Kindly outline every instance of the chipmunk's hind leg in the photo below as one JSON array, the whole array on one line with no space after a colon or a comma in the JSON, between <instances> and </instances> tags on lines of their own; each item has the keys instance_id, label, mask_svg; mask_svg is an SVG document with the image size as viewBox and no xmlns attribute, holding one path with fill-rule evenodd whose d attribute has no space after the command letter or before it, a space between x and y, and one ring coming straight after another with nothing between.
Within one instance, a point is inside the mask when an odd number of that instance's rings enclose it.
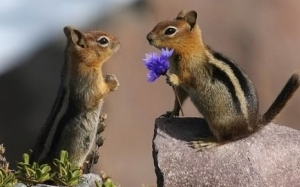
<instances>
[{"instance_id":1,"label":"chipmunk's hind leg","mask_svg":"<svg viewBox=\"0 0 300 187\"><path fill-rule=\"evenodd\" d=\"M239 124L229 125L226 123L215 123L214 125L210 124L210 130L212 131L213 135L207 137L201 138L197 138L196 140L189 142L189 147L191 147L197 150L198 151L204 151L211 148L218 146L224 145L225 144L236 140L240 138L237 138L238 132L240 132L247 133L243 131L249 131L246 125L243 125L245 126ZM244 134L240 136L244 137ZM216 129L216 126L218 130L214 130Z\"/></svg>"},{"instance_id":2,"label":"chipmunk's hind leg","mask_svg":"<svg viewBox=\"0 0 300 187\"><path fill-rule=\"evenodd\" d=\"M200 138L195 140L188 143L188 146L196 150L197 151L201 152L206 150L223 144L223 143L218 141L216 137L212 136L210 137L204 138Z\"/></svg>"}]
</instances>

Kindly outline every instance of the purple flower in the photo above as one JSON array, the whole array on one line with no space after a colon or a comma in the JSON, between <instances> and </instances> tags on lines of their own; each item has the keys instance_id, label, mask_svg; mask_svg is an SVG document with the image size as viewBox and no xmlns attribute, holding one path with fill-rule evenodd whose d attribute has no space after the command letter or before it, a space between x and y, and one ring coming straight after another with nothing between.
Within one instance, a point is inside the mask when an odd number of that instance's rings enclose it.
<instances>
[{"instance_id":1,"label":"purple flower","mask_svg":"<svg viewBox=\"0 0 300 187\"><path fill-rule=\"evenodd\" d=\"M167 71L168 70L170 66L169 62L169 58L172 54L174 50L173 49L169 50L168 48L161 50L161 54L159 55L156 53L150 53L146 54L146 58L142 60L149 71L147 75L147 80L150 82L154 82L158 77L162 75L166 75Z\"/></svg>"}]
</instances>

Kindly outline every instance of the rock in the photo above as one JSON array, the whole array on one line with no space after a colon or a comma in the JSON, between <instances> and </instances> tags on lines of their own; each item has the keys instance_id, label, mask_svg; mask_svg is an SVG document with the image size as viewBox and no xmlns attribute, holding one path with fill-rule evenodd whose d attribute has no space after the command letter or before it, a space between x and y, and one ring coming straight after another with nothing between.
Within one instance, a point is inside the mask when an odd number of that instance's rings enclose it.
<instances>
[{"instance_id":1,"label":"rock","mask_svg":"<svg viewBox=\"0 0 300 187\"><path fill-rule=\"evenodd\" d=\"M21 183L17 183L12 187L27 187L27 186Z\"/></svg>"},{"instance_id":2,"label":"rock","mask_svg":"<svg viewBox=\"0 0 300 187\"><path fill-rule=\"evenodd\" d=\"M82 178L83 178L83 180L82 184L81 184L75 187L96 187L95 182L96 180L100 185L101 187L102 183L102 180L100 176L96 174L90 173L88 174L84 174Z\"/></svg>"},{"instance_id":3,"label":"rock","mask_svg":"<svg viewBox=\"0 0 300 187\"><path fill-rule=\"evenodd\" d=\"M290 128L271 123L256 133L246 138L207 150L202 152L198 152L187 145L187 142L194 140L200 137L206 137L212 134L207 125L203 119L197 118L158 118L156 121L153 142L153 156L158 187L172 187L176 186L185 187L211 186L215 187L220 186L226 187L239 186L248 186L255 187L268 186L272 187L281 186L288 187L300 186L300 132Z\"/></svg>"},{"instance_id":4,"label":"rock","mask_svg":"<svg viewBox=\"0 0 300 187\"><path fill-rule=\"evenodd\" d=\"M100 185L101 187L102 183L102 180L100 176L96 174L90 173L88 174L84 174L82 177L82 182L78 185L75 187L96 187L95 182L96 180ZM59 187L57 186L43 184L38 184L31 187ZM17 183L14 187L25 187L27 186L21 183Z\"/></svg>"}]
</instances>

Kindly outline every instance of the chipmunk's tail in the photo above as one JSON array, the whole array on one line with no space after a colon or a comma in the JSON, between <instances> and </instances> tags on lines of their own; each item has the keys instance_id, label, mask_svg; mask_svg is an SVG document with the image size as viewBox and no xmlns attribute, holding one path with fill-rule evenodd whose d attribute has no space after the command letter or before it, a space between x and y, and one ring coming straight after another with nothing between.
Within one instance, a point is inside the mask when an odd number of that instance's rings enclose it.
<instances>
[{"instance_id":1,"label":"chipmunk's tail","mask_svg":"<svg viewBox=\"0 0 300 187\"><path fill-rule=\"evenodd\" d=\"M290 77L290 78L280 93L272 104L262 117L260 123L261 125L265 125L272 121L279 113L287 103L293 95L300 85L300 83L299 74L295 73Z\"/></svg>"}]
</instances>

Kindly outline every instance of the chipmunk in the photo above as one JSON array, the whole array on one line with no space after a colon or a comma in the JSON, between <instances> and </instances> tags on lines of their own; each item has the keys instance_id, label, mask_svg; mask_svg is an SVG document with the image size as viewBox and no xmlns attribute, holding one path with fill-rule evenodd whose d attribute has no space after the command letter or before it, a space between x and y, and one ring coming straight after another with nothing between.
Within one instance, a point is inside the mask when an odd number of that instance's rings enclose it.
<instances>
[{"instance_id":1,"label":"chipmunk","mask_svg":"<svg viewBox=\"0 0 300 187\"><path fill-rule=\"evenodd\" d=\"M245 137L255 132L275 118L295 92L300 84L299 75L295 73L290 78L283 89L265 114L261 115L258 112L258 100L255 88L247 75L243 72L241 68L230 59L220 53L215 51L203 42L200 28L196 23L198 14L194 11L181 11L175 19L158 23L151 32L147 35L147 39L151 45L159 49L164 48L170 48L175 50L170 59L170 67L168 74L167 83L175 87L181 103L189 96L194 105L206 120L214 137L192 142L190 146L201 151L219 145ZM175 102L173 110L166 113L166 116L173 117L179 115L180 104L175 98Z\"/></svg>"},{"instance_id":2,"label":"chipmunk","mask_svg":"<svg viewBox=\"0 0 300 187\"><path fill-rule=\"evenodd\" d=\"M51 112L34 148L31 157L31 162L45 163L52 164L53 159L57 158L60 151L65 149L69 154L69 159L71 163L77 166L82 167L94 144L97 132L99 123L101 123L101 113L104 96L118 88L119 83L115 75L110 74L103 77L102 66L114 53L118 51L120 44L116 37L99 30L86 32L83 32L68 26L64 28L64 33L67 39L67 45L65 51L65 60L62 72L62 78L58 94Z\"/></svg>"}]
</instances>

